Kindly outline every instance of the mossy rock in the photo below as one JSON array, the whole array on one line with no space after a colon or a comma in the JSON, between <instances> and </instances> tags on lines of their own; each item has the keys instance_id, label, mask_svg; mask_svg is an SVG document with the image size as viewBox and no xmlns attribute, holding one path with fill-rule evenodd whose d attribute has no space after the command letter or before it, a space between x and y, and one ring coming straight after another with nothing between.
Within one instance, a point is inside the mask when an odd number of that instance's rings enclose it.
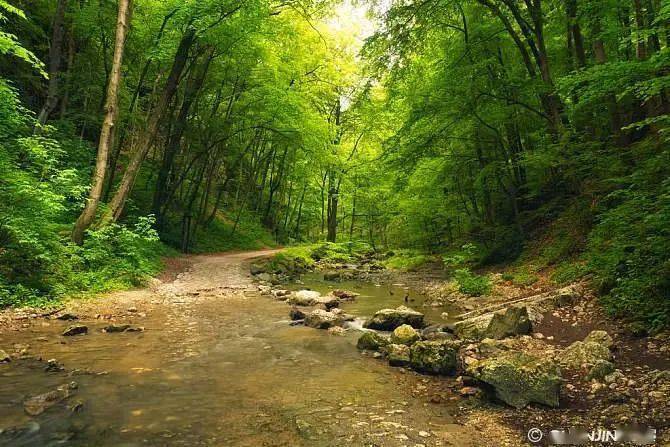
<instances>
[{"instance_id":1,"label":"mossy rock","mask_svg":"<svg viewBox=\"0 0 670 447\"><path fill-rule=\"evenodd\" d=\"M387 357L390 366L399 367L404 367L409 365L410 361L410 349L408 346L399 344L390 344L382 348Z\"/></svg>"},{"instance_id":2,"label":"mossy rock","mask_svg":"<svg viewBox=\"0 0 670 447\"><path fill-rule=\"evenodd\" d=\"M535 357L521 352L509 352L480 361L474 370L476 378L492 386L498 399L515 408L522 408L531 403L536 403L554 407L559 407L559 395L561 380L560 370L553 362Z\"/></svg>"},{"instance_id":3,"label":"mossy rock","mask_svg":"<svg viewBox=\"0 0 670 447\"><path fill-rule=\"evenodd\" d=\"M608 349L612 347L613 343L613 339L606 331L602 330L593 330L584 340L584 342L593 342L598 343L608 348Z\"/></svg>"},{"instance_id":4,"label":"mossy rock","mask_svg":"<svg viewBox=\"0 0 670 447\"><path fill-rule=\"evenodd\" d=\"M574 369L578 369L585 365L593 365L602 360L610 361L612 357L609 348L599 343L591 341L577 341L572 344L556 357L560 364L568 368Z\"/></svg>"},{"instance_id":5,"label":"mossy rock","mask_svg":"<svg viewBox=\"0 0 670 447\"><path fill-rule=\"evenodd\" d=\"M432 341L419 341L413 344L410 349L410 366L414 369L418 371L430 374L448 375L452 373L456 370L457 360L457 344L448 340L436 340Z\"/></svg>"},{"instance_id":6,"label":"mossy rock","mask_svg":"<svg viewBox=\"0 0 670 447\"><path fill-rule=\"evenodd\" d=\"M586 377L587 380L595 380L602 381L608 375L615 371L615 365L611 362L603 359L597 361L591 369Z\"/></svg>"},{"instance_id":7,"label":"mossy rock","mask_svg":"<svg viewBox=\"0 0 670 447\"><path fill-rule=\"evenodd\" d=\"M419 332L411 326L406 324L403 324L395 329L391 335L391 342L395 344L403 344L409 346L421 339Z\"/></svg>"},{"instance_id":8,"label":"mossy rock","mask_svg":"<svg viewBox=\"0 0 670 447\"><path fill-rule=\"evenodd\" d=\"M390 342L387 338L380 334L376 332L372 331L368 331L363 333L357 342L357 348L363 350L378 351L382 348L390 344Z\"/></svg>"}]
</instances>

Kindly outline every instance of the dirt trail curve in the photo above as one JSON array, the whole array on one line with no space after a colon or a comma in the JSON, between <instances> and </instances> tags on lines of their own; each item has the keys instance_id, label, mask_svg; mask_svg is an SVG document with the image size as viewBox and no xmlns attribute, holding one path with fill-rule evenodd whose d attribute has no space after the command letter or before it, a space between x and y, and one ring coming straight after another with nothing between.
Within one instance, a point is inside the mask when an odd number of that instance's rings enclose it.
<instances>
[{"instance_id":1,"label":"dirt trail curve","mask_svg":"<svg viewBox=\"0 0 670 447\"><path fill-rule=\"evenodd\" d=\"M264 250L191 256L184 258L190 265L187 271L178 274L176 279L171 282L155 284L152 289L164 297L168 297L201 294L217 294L224 291L241 291L248 290L252 283L250 274L247 266L248 262L256 258L269 256L280 251L279 249Z\"/></svg>"}]
</instances>

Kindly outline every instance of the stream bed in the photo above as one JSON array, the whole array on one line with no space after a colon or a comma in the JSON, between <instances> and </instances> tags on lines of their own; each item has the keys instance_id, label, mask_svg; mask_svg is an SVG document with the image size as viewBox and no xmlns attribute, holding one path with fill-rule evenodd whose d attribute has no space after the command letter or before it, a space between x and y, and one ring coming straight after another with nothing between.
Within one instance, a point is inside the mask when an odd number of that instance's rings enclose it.
<instances>
[{"instance_id":1,"label":"stream bed","mask_svg":"<svg viewBox=\"0 0 670 447\"><path fill-rule=\"evenodd\" d=\"M213 294L197 293L166 303L155 300L143 312L121 315L115 321L143 325L144 332L106 334L100 330L109 322L91 317L80 321L89 327L88 335L64 337L59 334L72 322L49 319L34 319L26 330L0 332L0 346L7 351L24 349L28 355L0 365L0 446L294 446L381 445L388 446L469 445L470 434L453 420L457 401L442 384L443 380L389 367L385 362L361 354L355 347L359 332L351 329L343 336L334 336L325 331L287 324L288 305L259 295L250 283L242 292ZM422 308L422 297L410 289L408 303L404 303L404 286L355 282L328 283L308 274L296 288L308 287L325 293L335 288L349 289L361 294L357 301L342 305L347 312L365 318L381 308L406 304L427 313L427 320L436 320L445 309ZM25 414L24 400L73 382L71 396L36 416ZM65 369L47 371L47 359L53 359Z\"/></svg>"}]
</instances>

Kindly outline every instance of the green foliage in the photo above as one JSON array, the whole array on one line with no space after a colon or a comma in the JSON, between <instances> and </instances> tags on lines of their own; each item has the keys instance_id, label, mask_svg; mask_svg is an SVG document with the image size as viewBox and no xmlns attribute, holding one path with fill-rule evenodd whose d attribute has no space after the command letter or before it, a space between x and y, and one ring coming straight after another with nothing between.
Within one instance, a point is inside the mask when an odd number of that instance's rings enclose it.
<instances>
[{"instance_id":1,"label":"green foliage","mask_svg":"<svg viewBox=\"0 0 670 447\"><path fill-rule=\"evenodd\" d=\"M491 290L492 286L491 280L485 275L480 275L473 273L469 268L463 268L461 269L457 269L454 273L454 278L457 283L461 293L475 297L489 294Z\"/></svg>"},{"instance_id":2,"label":"green foliage","mask_svg":"<svg viewBox=\"0 0 670 447\"><path fill-rule=\"evenodd\" d=\"M388 268L404 271L415 271L426 264L435 260L435 257L427 255L418 250L406 249L394 250L394 254L383 261L383 265Z\"/></svg>"}]
</instances>

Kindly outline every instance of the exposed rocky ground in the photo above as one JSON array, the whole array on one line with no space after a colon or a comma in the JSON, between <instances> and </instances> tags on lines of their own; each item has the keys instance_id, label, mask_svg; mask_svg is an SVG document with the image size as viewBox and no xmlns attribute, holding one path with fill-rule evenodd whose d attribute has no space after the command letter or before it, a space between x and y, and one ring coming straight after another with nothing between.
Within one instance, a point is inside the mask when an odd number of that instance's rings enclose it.
<instances>
[{"instance_id":1,"label":"exposed rocky ground","mask_svg":"<svg viewBox=\"0 0 670 447\"><path fill-rule=\"evenodd\" d=\"M497 445L527 445L526 432L533 426L546 432L552 429L582 426L594 429L639 424L657 429L659 444L670 443L670 333L637 338L628 333L605 315L588 288L579 284L559 289L546 286L518 287L498 280L491 296L469 297L458 293L450 282L437 276L403 275L370 268L364 262L362 266L321 266L326 280L346 278L405 281L421 288L432 299L425 305L440 306L446 303L456 304L464 311L455 323L428 324L420 310L403 306L393 309L381 309L364 323L358 346L365 355L385 360L392 366L443 378L440 384L461 397L461 421L492 435ZM356 300L356 296L337 289L327 296L308 290L293 292L277 288L282 279L255 266L261 292L291 305L290 314L293 322L337 333L354 318L339 311L340 294Z\"/></svg>"}]
</instances>

